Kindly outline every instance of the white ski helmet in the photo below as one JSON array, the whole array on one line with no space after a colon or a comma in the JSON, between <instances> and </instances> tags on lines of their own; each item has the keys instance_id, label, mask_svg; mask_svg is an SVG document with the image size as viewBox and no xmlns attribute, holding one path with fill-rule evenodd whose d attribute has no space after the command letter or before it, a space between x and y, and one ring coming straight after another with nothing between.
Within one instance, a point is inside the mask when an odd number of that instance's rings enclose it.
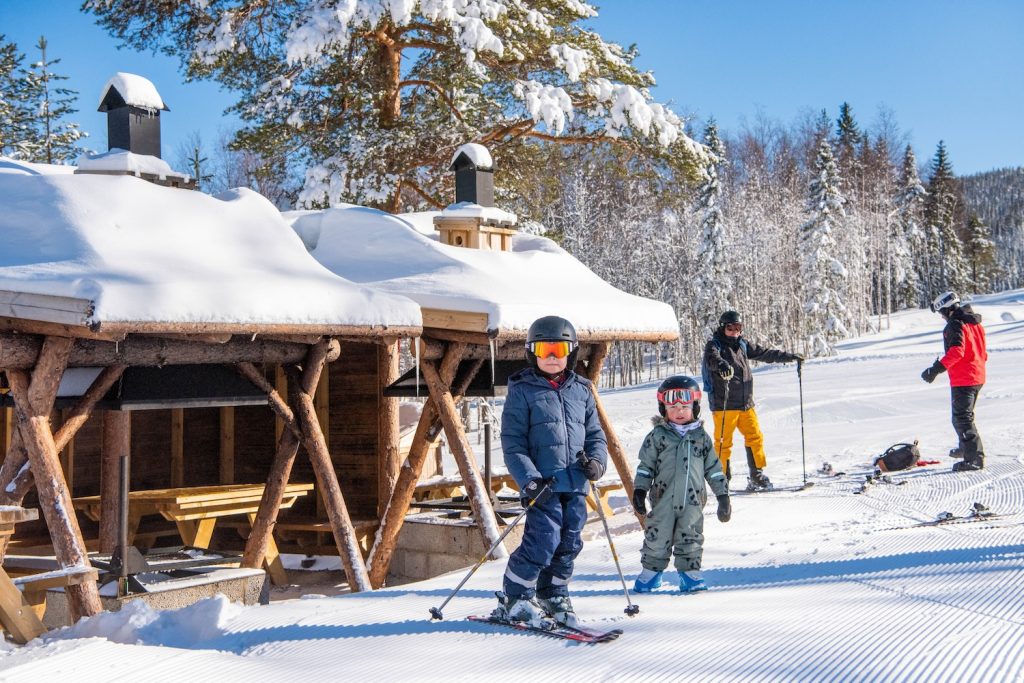
<instances>
[{"instance_id":1,"label":"white ski helmet","mask_svg":"<svg viewBox=\"0 0 1024 683\"><path fill-rule=\"evenodd\" d=\"M960 305L961 301L957 294L953 291L946 291L935 298L930 305L931 312L940 312L944 309L953 308Z\"/></svg>"}]
</instances>

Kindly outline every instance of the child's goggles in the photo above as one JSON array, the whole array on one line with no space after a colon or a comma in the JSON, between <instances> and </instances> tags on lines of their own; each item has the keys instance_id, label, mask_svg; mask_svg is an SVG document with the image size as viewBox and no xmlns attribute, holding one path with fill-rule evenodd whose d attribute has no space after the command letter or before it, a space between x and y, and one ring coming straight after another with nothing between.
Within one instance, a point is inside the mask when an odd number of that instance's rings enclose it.
<instances>
[{"instance_id":1,"label":"child's goggles","mask_svg":"<svg viewBox=\"0 0 1024 683\"><path fill-rule=\"evenodd\" d=\"M657 392L657 397L658 401L665 405L688 404L699 401L701 397L702 393L699 389L669 389L663 392Z\"/></svg>"},{"instance_id":2,"label":"child's goggles","mask_svg":"<svg viewBox=\"0 0 1024 683\"><path fill-rule=\"evenodd\" d=\"M527 348L538 358L546 358L552 355L559 359L567 357L575 347L570 341L535 341L527 344Z\"/></svg>"}]
</instances>

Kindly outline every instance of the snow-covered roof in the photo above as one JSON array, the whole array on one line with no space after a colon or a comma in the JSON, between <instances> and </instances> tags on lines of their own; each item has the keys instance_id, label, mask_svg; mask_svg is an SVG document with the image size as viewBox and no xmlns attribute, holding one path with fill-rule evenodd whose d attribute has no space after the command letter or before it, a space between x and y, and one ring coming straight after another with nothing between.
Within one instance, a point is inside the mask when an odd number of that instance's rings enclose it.
<instances>
[{"instance_id":1,"label":"snow-covered roof","mask_svg":"<svg viewBox=\"0 0 1024 683\"><path fill-rule=\"evenodd\" d=\"M83 153L76 161L79 171L90 172L104 171L109 172L126 172L139 176L143 173L155 175L161 179L165 179L169 176L188 178L188 174L172 169L167 162L157 156L138 154L118 148L114 148L106 152L92 155Z\"/></svg>"},{"instance_id":2,"label":"snow-covered roof","mask_svg":"<svg viewBox=\"0 0 1024 683\"><path fill-rule=\"evenodd\" d=\"M475 218L479 218L486 222L505 223L513 225L517 222L516 214L494 207L487 207L471 202L460 202L448 206L439 214L444 217Z\"/></svg>"},{"instance_id":3,"label":"snow-covered roof","mask_svg":"<svg viewBox=\"0 0 1024 683\"><path fill-rule=\"evenodd\" d=\"M422 232L422 222L366 208L349 206L324 210L285 213L313 256L327 268L347 279L411 298L427 309L486 314L486 331L501 337L521 337L536 318L546 315L562 315L573 322L582 338L603 339L676 339L679 324L670 305L626 293L607 283L549 239L526 234L513 234L510 252L479 250L446 245Z\"/></svg>"},{"instance_id":4,"label":"snow-covered roof","mask_svg":"<svg viewBox=\"0 0 1024 683\"><path fill-rule=\"evenodd\" d=\"M466 143L457 148L453 154L450 165L454 165L460 155L465 154L469 160L477 169L484 170L489 170L493 168L493 160L487 148L477 143Z\"/></svg>"},{"instance_id":5,"label":"snow-covered roof","mask_svg":"<svg viewBox=\"0 0 1024 683\"><path fill-rule=\"evenodd\" d=\"M119 72L111 77L101 91L99 106L100 111L104 110L103 106L110 89L114 88L126 104L153 111L168 110L154 84L149 80L139 75L123 72Z\"/></svg>"},{"instance_id":6,"label":"snow-covered roof","mask_svg":"<svg viewBox=\"0 0 1024 683\"><path fill-rule=\"evenodd\" d=\"M239 188L214 197L198 192L163 187L129 176L83 175L28 175L0 172L0 231L4 242L0 254L0 316L91 327L114 332L207 331L247 333L263 332L401 334L418 332L421 322L419 306L407 298L365 288L334 275L314 260L274 206L258 193Z\"/></svg>"},{"instance_id":7,"label":"snow-covered roof","mask_svg":"<svg viewBox=\"0 0 1024 683\"><path fill-rule=\"evenodd\" d=\"M6 157L0 155L0 174L37 175L72 174L76 171L76 166L66 165L48 164L31 162L13 159Z\"/></svg>"}]
</instances>

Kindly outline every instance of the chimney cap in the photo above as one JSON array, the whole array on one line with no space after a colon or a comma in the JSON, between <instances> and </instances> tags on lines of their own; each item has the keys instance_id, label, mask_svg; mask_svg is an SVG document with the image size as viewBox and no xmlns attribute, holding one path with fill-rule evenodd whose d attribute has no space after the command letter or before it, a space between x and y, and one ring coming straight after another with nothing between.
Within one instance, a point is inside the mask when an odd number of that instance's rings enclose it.
<instances>
[{"instance_id":1,"label":"chimney cap","mask_svg":"<svg viewBox=\"0 0 1024 683\"><path fill-rule=\"evenodd\" d=\"M466 143L457 148L453 154L449 171L457 171L463 168L472 168L478 170L483 170L492 171L494 166L492 157L486 147L477 143Z\"/></svg>"},{"instance_id":2,"label":"chimney cap","mask_svg":"<svg viewBox=\"0 0 1024 683\"><path fill-rule=\"evenodd\" d=\"M133 106L155 112L162 110L169 111L153 83L144 77L124 72L118 72L110 78L102 90L98 111L105 112L125 106Z\"/></svg>"}]
</instances>

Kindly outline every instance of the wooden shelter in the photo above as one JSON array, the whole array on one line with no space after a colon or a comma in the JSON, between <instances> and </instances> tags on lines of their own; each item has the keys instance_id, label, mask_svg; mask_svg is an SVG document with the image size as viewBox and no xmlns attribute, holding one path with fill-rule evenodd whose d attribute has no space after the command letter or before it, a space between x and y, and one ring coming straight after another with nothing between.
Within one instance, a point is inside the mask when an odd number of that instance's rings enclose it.
<instances>
[{"instance_id":1,"label":"wooden shelter","mask_svg":"<svg viewBox=\"0 0 1024 683\"><path fill-rule=\"evenodd\" d=\"M398 468L396 404L379 390L397 376L397 342L421 333L419 308L404 297L369 291L328 273L309 257L272 205L246 190L221 200L128 177L40 174L0 174L0 197L35 202L31 220L0 210L0 230L10 248L0 257L0 365L7 402L0 425L0 443L6 446L0 472L0 505L38 504L60 569L76 575L91 562L73 497L100 496L99 548L111 552L116 543L118 474L129 461L132 490L242 483L263 484L259 506L251 512L243 566L262 566L283 501L295 501L284 493L290 481L315 482L317 495L308 505L321 510L353 591L371 588L352 517L376 514L377 486L387 489ZM66 588L74 618L101 610L95 574ZM128 375L153 368L145 386L165 392L148 405L128 388ZM178 527L194 541L203 536L201 521L217 513L182 514ZM228 382L210 378L225 367L244 379L251 392L221 391ZM186 372L185 385L151 377ZM29 524L20 524L13 540L34 534ZM342 358L334 383L325 368ZM263 394L263 405L253 405L252 393ZM331 430L323 428L336 410Z\"/></svg>"}]
</instances>

